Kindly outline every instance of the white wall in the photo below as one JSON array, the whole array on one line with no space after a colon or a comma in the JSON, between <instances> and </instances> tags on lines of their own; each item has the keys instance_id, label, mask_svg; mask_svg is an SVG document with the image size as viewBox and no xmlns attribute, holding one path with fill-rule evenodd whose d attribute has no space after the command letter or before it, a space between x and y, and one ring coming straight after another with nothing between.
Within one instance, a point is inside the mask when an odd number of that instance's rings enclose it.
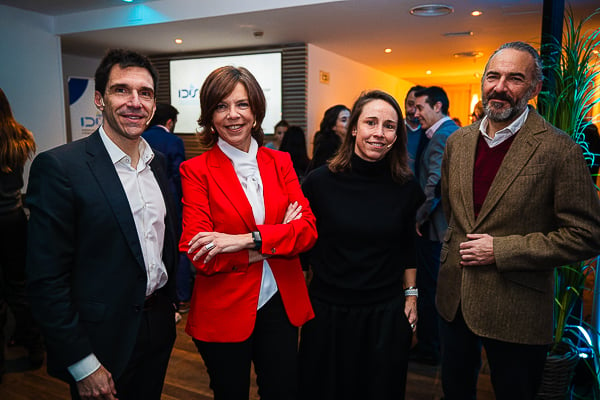
<instances>
[{"instance_id":1,"label":"white wall","mask_svg":"<svg viewBox=\"0 0 600 400\"><path fill-rule=\"evenodd\" d=\"M65 114L60 39L52 33L53 18L38 14L0 5L2 20L0 27L0 53L2 57L2 66L0 70L0 84L9 99L15 118L33 133L38 149L38 153L66 142ZM27 183L29 164L26 166L25 179Z\"/></svg>"},{"instance_id":2,"label":"white wall","mask_svg":"<svg viewBox=\"0 0 600 400\"><path fill-rule=\"evenodd\" d=\"M362 91L376 89L383 90L394 96L403 109L404 97L407 91L413 84L407 81L382 72L357 62L320 48L308 43L308 67L307 134L308 152L312 155L312 139L319 126L321 120L326 109L336 104L343 104L350 108ZM326 84L320 82L320 70L329 73L330 81Z\"/></svg>"}]
</instances>

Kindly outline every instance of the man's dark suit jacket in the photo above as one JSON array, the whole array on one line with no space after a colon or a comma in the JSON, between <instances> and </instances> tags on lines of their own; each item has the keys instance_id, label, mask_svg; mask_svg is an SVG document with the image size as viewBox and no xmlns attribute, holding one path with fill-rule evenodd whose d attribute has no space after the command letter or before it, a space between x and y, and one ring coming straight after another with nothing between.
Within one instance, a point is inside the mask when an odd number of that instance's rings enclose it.
<instances>
[{"instance_id":1,"label":"man's dark suit jacket","mask_svg":"<svg viewBox=\"0 0 600 400\"><path fill-rule=\"evenodd\" d=\"M173 194L175 203L180 217L182 206L181 207L182 192L180 172L180 165L185 159L185 147L182 139L174 134L171 133L164 128L156 125L149 128L141 135L150 145L154 149L164 154L167 162L167 176L169 183L169 188Z\"/></svg>"},{"instance_id":2,"label":"man's dark suit jacket","mask_svg":"<svg viewBox=\"0 0 600 400\"><path fill-rule=\"evenodd\" d=\"M28 291L34 315L43 328L47 343L48 373L67 381L73 380L66 368L93 352L116 380L120 377L126 366L134 347L143 311L147 279L142 252L130 206L118 175L97 130L90 137L61 146L38 155L32 164L26 201L30 211L27 263ZM172 209L165 172L164 158L157 154L150 164L167 204L163 258L168 274L172 278L177 255L173 216L167 211ZM174 299L174 279L160 290Z\"/></svg>"}]
</instances>

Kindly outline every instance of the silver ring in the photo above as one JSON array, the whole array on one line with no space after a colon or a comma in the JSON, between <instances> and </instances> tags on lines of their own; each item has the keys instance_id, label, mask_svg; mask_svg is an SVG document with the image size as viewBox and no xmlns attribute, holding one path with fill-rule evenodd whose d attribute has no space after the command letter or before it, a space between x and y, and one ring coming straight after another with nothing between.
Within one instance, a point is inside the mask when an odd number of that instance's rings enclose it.
<instances>
[{"instance_id":1,"label":"silver ring","mask_svg":"<svg viewBox=\"0 0 600 400\"><path fill-rule=\"evenodd\" d=\"M211 242L206 245L205 244L205 249L209 251L215 247L215 244L212 242Z\"/></svg>"},{"instance_id":2,"label":"silver ring","mask_svg":"<svg viewBox=\"0 0 600 400\"><path fill-rule=\"evenodd\" d=\"M415 328L415 324L411 324L411 328Z\"/></svg>"}]
</instances>

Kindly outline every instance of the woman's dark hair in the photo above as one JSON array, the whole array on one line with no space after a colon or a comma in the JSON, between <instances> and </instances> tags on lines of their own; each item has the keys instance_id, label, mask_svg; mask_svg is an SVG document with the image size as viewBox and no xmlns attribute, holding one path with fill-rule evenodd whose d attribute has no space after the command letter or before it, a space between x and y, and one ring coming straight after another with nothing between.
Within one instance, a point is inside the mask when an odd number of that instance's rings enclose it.
<instances>
[{"instance_id":1,"label":"woman's dark hair","mask_svg":"<svg viewBox=\"0 0 600 400\"><path fill-rule=\"evenodd\" d=\"M278 129L276 128L283 127L287 129L290 125L289 124L286 120L283 119L281 120L275 124L274 129L274 131Z\"/></svg>"},{"instance_id":2,"label":"woman's dark hair","mask_svg":"<svg viewBox=\"0 0 600 400\"><path fill-rule=\"evenodd\" d=\"M297 126L290 126L283 137L279 150L287 152L290 154L294 167L297 172L300 171L304 172L308 166L309 160L307 153L305 133L301 127Z\"/></svg>"},{"instance_id":3,"label":"woman's dark hair","mask_svg":"<svg viewBox=\"0 0 600 400\"><path fill-rule=\"evenodd\" d=\"M27 159L35 152L36 146L33 136L29 130L15 120L8 100L3 90L0 87L0 171L7 173L17 171L23 167Z\"/></svg>"},{"instance_id":4,"label":"woman's dark hair","mask_svg":"<svg viewBox=\"0 0 600 400\"><path fill-rule=\"evenodd\" d=\"M391 95L379 90L375 90L367 92L363 92L356 101L353 106L349 120L348 127L348 132L353 132L357 127L359 118L365 105L374 100L383 100L392 106L397 113L398 119L396 134L397 138L386 156L388 160L392 176L395 181L401 183L405 182L412 174L408 165L407 138L403 115L400 107L395 99ZM356 140L356 136L347 133L340 148L334 157L329 163L329 169L334 173L351 170L351 160L354 153Z\"/></svg>"},{"instance_id":5,"label":"woman's dark hair","mask_svg":"<svg viewBox=\"0 0 600 400\"><path fill-rule=\"evenodd\" d=\"M324 114L323 118L320 124L320 132L333 131L333 127L336 125L339 114L343 111L351 111L344 105L338 104L327 109Z\"/></svg>"},{"instance_id":6,"label":"woman's dark hair","mask_svg":"<svg viewBox=\"0 0 600 400\"><path fill-rule=\"evenodd\" d=\"M217 142L218 134L214 128L212 122L214 112L218 104L226 97L232 93L238 83L241 83L247 91L249 104L255 118L255 122L250 133L261 147L264 142L264 133L261 125L265 116L266 102L263 91L256 79L247 69L242 67L225 66L217 69L210 73L204 82L200 91L200 101L201 113L198 122L200 127L199 134L200 143L207 148L211 148Z\"/></svg>"}]
</instances>

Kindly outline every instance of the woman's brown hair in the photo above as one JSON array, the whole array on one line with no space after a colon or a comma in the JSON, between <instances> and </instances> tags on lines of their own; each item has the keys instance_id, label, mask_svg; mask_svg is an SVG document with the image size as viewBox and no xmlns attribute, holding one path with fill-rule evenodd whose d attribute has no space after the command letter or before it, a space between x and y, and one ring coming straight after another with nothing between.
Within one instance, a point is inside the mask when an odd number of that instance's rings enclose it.
<instances>
[{"instance_id":1,"label":"woman's brown hair","mask_svg":"<svg viewBox=\"0 0 600 400\"><path fill-rule=\"evenodd\" d=\"M367 92L363 92L356 101L353 106L351 112L348 125L347 134L337 153L328 164L329 169L334 173L351 170L351 161L355 146L356 137L350 133L357 128L358 120L366 104L374 100L383 100L392 106L398 115L398 120L396 132L397 137L386 157L389 163L391 173L393 178L396 182L403 183L407 181L412 174L408 165L407 138L403 115L400 107L395 99L391 95L379 90L375 90Z\"/></svg>"},{"instance_id":2,"label":"woman's brown hair","mask_svg":"<svg viewBox=\"0 0 600 400\"><path fill-rule=\"evenodd\" d=\"M264 133L261 125L265 115L266 105L265 97L262 89L255 78L247 69L242 67L224 66L215 70L207 77L202 86L200 93L200 101L201 113L198 122L200 127L199 132L199 138L201 145L207 148L211 148L216 142L218 138L218 134L213 127L212 120L214 112L218 104L226 97L233 92L235 86L239 83L243 84L247 92L249 104L255 118L255 123L252 128L251 134L257 142L259 146L262 146L264 141Z\"/></svg>"},{"instance_id":3,"label":"woman's brown hair","mask_svg":"<svg viewBox=\"0 0 600 400\"><path fill-rule=\"evenodd\" d=\"M13 116L10 105L4 92L0 87L0 172L9 173L22 168L29 157L35 152L36 146L33 136L30 131L16 121Z\"/></svg>"}]
</instances>

